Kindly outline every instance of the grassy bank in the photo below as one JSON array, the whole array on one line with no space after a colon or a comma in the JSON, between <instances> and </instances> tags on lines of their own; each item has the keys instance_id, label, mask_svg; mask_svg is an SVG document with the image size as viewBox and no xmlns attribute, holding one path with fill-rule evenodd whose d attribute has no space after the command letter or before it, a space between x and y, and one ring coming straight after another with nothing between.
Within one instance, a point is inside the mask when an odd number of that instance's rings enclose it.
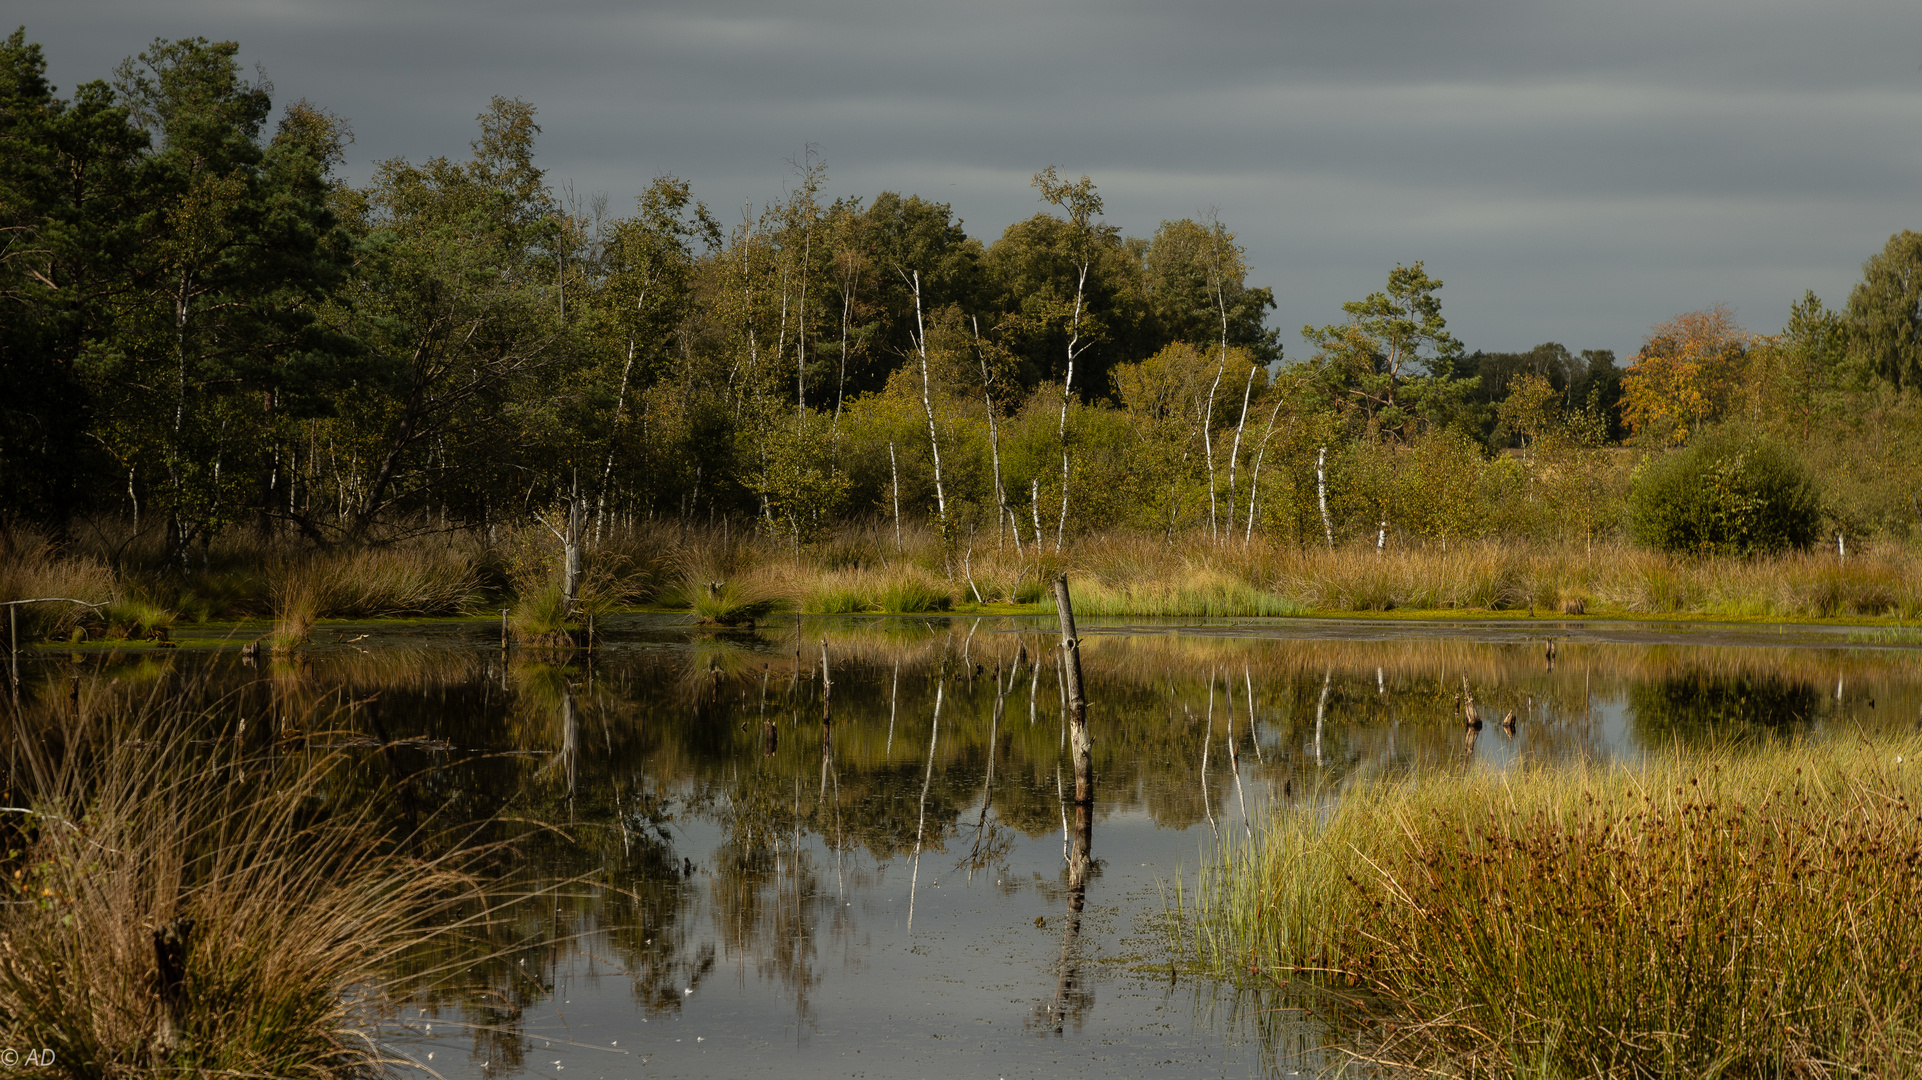
<instances>
[{"instance_id":1,"label":"grassy bank","mask_svg":"<svg viewBox=\"0 0 1922 1080\"><path fill-rule=\"evenodd\" d=\"M1540 773L1471 771L1361 787L1334 800L1279 811L1255 840L1225 853L1178 902L1187 945L1201 964L1235 979L1312 981L1359 995L1375 1024L1364 1034L1373 1054L1452 1074L1670 1076L1915 1075L1922 1067L1914 1009L1922 985L1922 738L1724 751L1623 767Z\"/></svg>"},{"instance_id":2,"label":"grassy bank","mask_svg":"<svg viewBox=\"0 0 1922 1080\"><path fill-rule=\"evenodd\" d=\"M475 614L510 608L512 625L525 641L557 640L583 613L637 605L667 607L719 625L740 625L778 611L815 614L914 613L1051 604L1043 584L1062 570L1073 575L1078 610L1090 616L1242 617L1320 613L1521 613L1731 619L1922 621L1922 552L1898 543L1864 544L1845 559L1820 551L1748 559L1682 557L1629 546L1480 542L1438 548L1305 547L1182 536L1115 534L1071 538L1062 551L981 540L946 546L929 530L854 523L804 547L730 528L610 527L588 544L574 609L563 603L558 542L538 528L424 535L377 545L315 549L298 539L264 540L249 531L225 536L184 565L159 565L157 549L96 538L60 544L25 530L0 531L0 600L59 595L104 604L96 609L56 603L21 608L24 640L139 639L165 636L177 621L274 617L276 643L295 648L318 618Z\"/></svg>"},{"instance_id":3,"label":"grassy bank","mask_svg":"<svg viewBox=\"0 0 1922 1080\"><path fill-rule=\"evenodd\" d=\"M76 1077L186 1075L341 1077L373 1074L387 1056L377 1037L378 1021L408 989L392 974L396 957L461 933L476 920L476 881L467 871L485 849L456 845L438 850L424 832L397 830L380 819L374 800L343 798L345 776L354 766L342 750L276 748L260 729L220 728L177 707L88 694L73 715L26 716L7 752L14 766L0 827L4 904L0 904L0 1045L53 1049L59 1074Z\"/></svg>"}]
</instances>

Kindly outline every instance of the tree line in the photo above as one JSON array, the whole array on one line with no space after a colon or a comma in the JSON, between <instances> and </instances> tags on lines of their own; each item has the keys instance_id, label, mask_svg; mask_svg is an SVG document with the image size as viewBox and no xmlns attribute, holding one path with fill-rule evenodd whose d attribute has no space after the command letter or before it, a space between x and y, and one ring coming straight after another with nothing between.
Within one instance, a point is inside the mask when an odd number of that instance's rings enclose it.
<instances>
[{"instance_id":1,"label":"tree line","mask_svg":"<svg viewBox=\"0 0 1922 1080\"><path fill-rule=\"evenodd\" d=\"M806 544L853 516L925 520L952 544L992 541L1057 550L1073 534L1115 528L1330 543L1358 536L1437 542L1507 531L1593 536L1618 527L1627 469L1615 447L1683 445L1701 426L1747 421L1810 446L1866 424L1890 446L1913 427L1922 236L1900 234L1839 313L1805 297L1780 335L1749 336L1722 312L1697 313L1657 329L1625 370L1608 351L1468 352L1446 329L1435 279L1413 262L1326 326L1304 328L1305 357L1284 357L1272 290L1254 285L1236 235L1214 216L1163 222L1147 237L1108 223L1095 183L1045 168L1034 177L1039 212L984 244L943 204L911 195L829 196L826 163L810 147L778 200L721 213L675 176L656 177L625 216L550 180L537 161L535 107L498 97L482 113L467 159L384 160L362 186L337 175L353 136L345 120L306 100L274 108L272 83L242 71L236 44L164 40L61 98L22 29L0 43L0 514L64 531L109 515L185 562L225 529L246 528L327 545L521 521L563 502L583 508L592 529L639 521L733 522ZM1833 512L1886 531L1908 528L1879 495Z\"/></svg>"}]
</instances>

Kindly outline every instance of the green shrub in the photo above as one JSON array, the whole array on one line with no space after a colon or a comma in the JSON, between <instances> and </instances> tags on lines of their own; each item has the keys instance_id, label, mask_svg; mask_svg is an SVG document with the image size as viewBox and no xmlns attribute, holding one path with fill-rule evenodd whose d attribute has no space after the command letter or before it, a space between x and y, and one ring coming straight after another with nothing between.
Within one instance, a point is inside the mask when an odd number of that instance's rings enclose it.
<instances>
[{"instance_id":1,"label":"green shrub","mask_svg":"<svg viewBox=\"0 0 1922 1080\"><path fill-rule=\"evenodd\" d=\"M1816 537L1820 513L1819 492L1800 460L1786 449L1769 441L1732 434L1709 436L1638 471L1629 499L1629 528L1636 541L1653 548L1686 553L1747 556L1809 546Z\"/></svg>"}]
</instances>

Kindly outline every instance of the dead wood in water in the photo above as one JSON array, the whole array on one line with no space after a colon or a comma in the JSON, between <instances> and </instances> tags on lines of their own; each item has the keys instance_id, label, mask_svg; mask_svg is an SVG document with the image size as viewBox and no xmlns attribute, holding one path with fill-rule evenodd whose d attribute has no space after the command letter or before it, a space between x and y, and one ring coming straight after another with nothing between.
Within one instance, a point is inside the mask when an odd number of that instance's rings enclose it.
<instances>
[{"instance_id":1,"label":"dead wood in water","mask_svg":"<svg viewBox=\"0 0 1922 1080\"><path fill-rule=\"evenodd\" d=\"M1067 575L1063 573L1056 577L1053 587L1062 636L1063 666L1070 724L1071 756L1075 780L1075 801L1078 805L1091 803L1093 799L1092 755L1091 742L1086 723L1086 702L1083 685L1079 643L1077 636Z\"/></svg>"}]
</instances>

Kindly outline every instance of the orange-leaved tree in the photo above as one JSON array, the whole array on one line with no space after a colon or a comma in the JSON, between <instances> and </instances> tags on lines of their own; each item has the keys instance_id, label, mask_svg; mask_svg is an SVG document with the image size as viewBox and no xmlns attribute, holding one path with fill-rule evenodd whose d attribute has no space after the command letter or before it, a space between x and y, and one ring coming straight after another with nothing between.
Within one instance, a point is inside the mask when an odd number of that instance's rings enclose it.
<instances>
[{"instance_id":1,"label":"orange-leaved tree","mask_svg":"<svg viewBox=\"0 0 1922 1080\"><path fill-rule=\"evenodd\" d=\"M1737 383L1749 350L1752 335L1738 326L1724 304L1681 315L1653 327L1622 379L1622 414L1627 425L1638 434L1646 432L1669 445L1682 445L1701 424L1722 414Z\"/></svg>"}]
</instances>

